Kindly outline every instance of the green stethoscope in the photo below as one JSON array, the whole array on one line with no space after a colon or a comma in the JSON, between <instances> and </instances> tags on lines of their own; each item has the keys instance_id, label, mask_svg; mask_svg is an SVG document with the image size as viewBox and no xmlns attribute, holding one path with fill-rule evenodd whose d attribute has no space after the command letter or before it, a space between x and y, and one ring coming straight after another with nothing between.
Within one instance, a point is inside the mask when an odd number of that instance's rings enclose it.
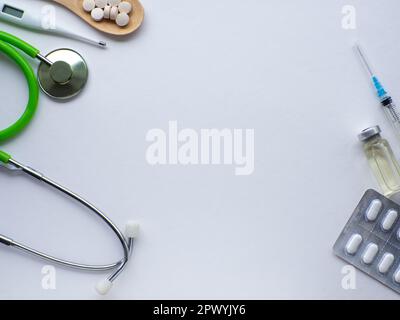
<instances>
[{"instance_id":1,"label":"green stethoscope","mask_svg":"<svg viewBox=\"0 0 400 320\"><path fill-rule=\"evenodd\" d=\"M39 85L47 95L55 99L66 99L75 96L83 89L88 77L87 64L79 54L69 49L62 49L54 51L46 56L42 56L39 50L13 35L0 31L0 50L10 58L20 67L26 78L29 90L29 98L25 111L15 123L0 131L0 143L17 136L31 121L37 109L39 98ZM7 169L20 171L45 183L74 199L89 209L102 219L112 230L117 236L122 246L123 252L123 258L117 262L105 265L89 265L77 263L57 258L31 248L8 237L0 234L0 244L18 249L43 259L68 267L91 271L101 271L114 270L111 275L96 286L97 291L101 294L106 294L111 288L114 281L124 269L130 257L133 247L133 243L139 231L139 225L132 221L127 223L125 236L121 231L107 216L92 204L75 193L46 177L34 169L18 162L5 152L0 150L0 163ZM38 79L29 63L15 47L29 56L40 60Z\"/></svg>"}]
</instances>

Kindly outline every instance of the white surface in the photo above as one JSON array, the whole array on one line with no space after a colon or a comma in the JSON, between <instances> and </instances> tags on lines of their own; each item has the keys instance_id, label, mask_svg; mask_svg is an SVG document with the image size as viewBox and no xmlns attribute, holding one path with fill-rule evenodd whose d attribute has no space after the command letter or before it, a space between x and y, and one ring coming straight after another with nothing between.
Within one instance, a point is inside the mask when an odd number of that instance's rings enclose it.
<instances>
[{"instance_id":1,"label":"white surface","mask_svg":"<svg viewBox=\"0 0 400 320\"><path fill-rule=\"evenodd\" d=\"M396 0L324 1L315 0L251 1L223 0L217 1L143 0L147 18L140 31L124 41L105 37L111 47L106 51L71 40L33 33L2 25L2 29L10 31L47 52L59 47L71 47L81 52L90 64L90 78L86 90L74 101L58 104L42 95L39 110L31 126L18 138L2 146L17 159L34 167L82 194L105 210L120 227L130 218L140 221L142 228L132 261L107 297L128 299L153 298L337 298L352 299L398 298L396 294L364 274L357 272L357 290L343 290L341 286L343 262L333 255L332 246L365 190L376 185L356 136L367 126L380 124L398 155L399 147L372 92L366 75L351 49L355 40L361 41L385 84L398 101L400 45L398 41L400 3ZM120 249L117 241L97 219L58 194L25 177L14 177L1 172L1 232L22 242L56 255L84 262L110 262L119 258ZM246 177L235 177L231 166L177 166L153 167L147 164L145 134L152 128L166 129L170 120L177 120L180 128L255 128L255 173ZM43 262L0 247L1 298L98 298L92 286L107 275L76 272L57 267L57 290L45 290L41 287ZM23 77L15 66L1 58L0 62L1 78L0 126L4 127L22 111L26 98ZM104 37L66 11L60 9L58 16L66 25L87 35ZM349 4L356 5L358 29L348 31L341 28L342 7ZM115 82L118 76L126 76L124 81ZM32 6L40 1L24 1ZM110 94L116 91L130 94Z\"/></svg>"}]
</instances>

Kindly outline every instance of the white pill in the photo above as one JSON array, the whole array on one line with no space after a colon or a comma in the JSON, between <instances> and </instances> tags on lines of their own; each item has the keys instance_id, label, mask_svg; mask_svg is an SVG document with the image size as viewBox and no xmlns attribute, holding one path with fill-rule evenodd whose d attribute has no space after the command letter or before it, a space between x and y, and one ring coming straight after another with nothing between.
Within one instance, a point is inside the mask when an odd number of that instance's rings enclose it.
<instances>
[{"instance_id":1,"label":"white pill","mask_svg":"<svg viewBox=\"0 0 400 320\"><path fill-rule=\"evenodd\" d=\"M128 14L126 13L119 13L117 16L116 21L117 25L121 27L123 27L129 24L130 19Z\"/></svg>"},{"instance_id":2,"label":"white pill","mask_svg":"<svg viewBox=\"0 0 400 320\"><path fill-rule=\"evenodd\" d=\"M132 4L130 2L125 1L121 2L118 6L119 10L119 12L124 13L125 13L129 14L132 10Z\"/></svg>"},{"instance_id":3,"label":"white pill","mask_svg":"<svg viewBox=\"0 0 400 320\"><path fill-rule=\"evenodd\" d=\"M372 201L366 212L366 217L368 221L375 221L380 212L382 208L382 202L378 199L376 199Z\"/></svg>"},{"instance_id":4,"label":"white pill","mask_svg":"<svg viewBox=\"0 0 400 320\"><path fill-rule=\"evenodd\" d=\"M95 0L84 0L83 3L83 9L87 12L91 12L95 7Z\"/></svg>"},{"instance_id":5,"label":"white pill","mask_svg":"<svg viewBox=\"0 0 400 320\"><path fill-rule=\"evenodd\" d=\"M394 276L394 278L395 282L400 283L400 266L395 273Z\"/></svg>"},{"instance_id":6,"label":"white pill","mask_svg":"<svg viewBox=\"0 0 400 320\"><path fill-rule=\"evenodd\" d=\"M107 0L95 0L96 7L101 8L103 9L107 4Z\"/></svg>"},{"instance_id":7,"label":"white pill","mask_svg":"<svg viewBox=\"0 0 400 320\"><path fill-rule=\"evenodd\" d=\"M121 0L108 0L108 4L111 6L118 6L120 4Z\"/></svg>"},{"instance_id":8,"label":"white pill","mask_svg":"<svg viewBox=\"0 0 400 320\"><path fill-rule=\"evenodd\" d=\"M97 21L101 21L104 17L104 13L103 9L99 8L96 8L92 10L91 15L93 19L93 20Z\"/></svg>"},{"instance_id":9,"label":"white pill","mask_svg":"<svg viewBox=\"0 0 400 320\"><path fill-rule=\"evenodd\" d=\"M388 272L394 261L394 258L393 254L389 253L385 253L380 262L378 266L378 269L380 273L384 274Z\"/></svg>"},{"instance_id":10,"label":"white pill","mask_svg":"<svg viewBox=\"0 0 400 320\"><path fill-rule=\"evenodd\" d=\"M369 243L363 254L362 259L365 264L371 264L374 260L379 250L378 246L374 243Z\"/></svg>"},{"instance_id":11,"label":"white pill","mask_svg":"<svg viewBox=\"0 0 400 320\"><path fill-rule=\"evenodd\" d=\"M348 254L354 255L358 250L362 242L362 236L359 234L353 234L349 240L346 245L346 250Z\"/></svg>"},{"instance_id":12,"label":"white pill","mask_svg":"<svg viewBox=\"0 0 400 320\"><path fill-rule=\"evenodd\" d=\"M107 5L104 9L104 18L106 19L110 19L110 16L111 6Z\"/></svg>"},{"instance_id":13,"label":"white pill","mask_svg":"<svg viewBox=\"0 0 400 320\"><path fill-rule=\"evenodd\" d=\"M115 6L111 8L110 13L110 19L112 20L116 20L118 13L118 7Z\"/></svg>"},{"instance_id":14,"label":"white pill","mask_svg":"<svg viewBox=\"0 0 400 320\"><path fill-rule=\"evenodd\" d=\"M392 210L389 210L384 219L382 222L382 226L383 230L388 231L392 228L397 219L398 215L398 213L396 210L390 209Z\"/></svg>"}]
</instances>

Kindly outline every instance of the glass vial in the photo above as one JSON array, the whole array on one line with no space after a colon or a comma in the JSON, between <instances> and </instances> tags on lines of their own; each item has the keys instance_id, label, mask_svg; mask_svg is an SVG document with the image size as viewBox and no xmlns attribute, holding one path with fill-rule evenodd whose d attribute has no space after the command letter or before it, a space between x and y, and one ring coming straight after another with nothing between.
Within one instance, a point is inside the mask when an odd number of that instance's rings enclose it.
<instances>
[{"instance_id":1,"label":"glass vial","mask_svg":"<svg viewBox=\"0 0 400 320\"><path fill-rule=\"evenodd\" d=\"M379 126L371 127L364 130L359 134L359 139L364 143L364 151L367 157L369 164L377 179L385 196L390 197L399 192L400 192L400 166L394 155L391 147L387 140L383 139L380 134L381 130Z\"/></svg>"}]
</instances>

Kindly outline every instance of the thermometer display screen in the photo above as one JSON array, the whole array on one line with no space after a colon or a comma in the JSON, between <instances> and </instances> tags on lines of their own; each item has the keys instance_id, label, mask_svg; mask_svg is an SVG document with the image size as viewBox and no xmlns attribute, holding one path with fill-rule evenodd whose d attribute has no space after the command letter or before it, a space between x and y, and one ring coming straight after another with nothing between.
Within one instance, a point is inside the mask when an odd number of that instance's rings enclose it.
<instances>
[{"instance_id":1,"label":"thermometer display screen","mask_svg":"<svg viewBox=\"0 0 400 320\"><path fill-rule=\"evenodd\" d=\"M4 13L18 18L22 18L24 13L24 11L7 5L4 5L2 11Z\"/></svg>"}]
</instances>

